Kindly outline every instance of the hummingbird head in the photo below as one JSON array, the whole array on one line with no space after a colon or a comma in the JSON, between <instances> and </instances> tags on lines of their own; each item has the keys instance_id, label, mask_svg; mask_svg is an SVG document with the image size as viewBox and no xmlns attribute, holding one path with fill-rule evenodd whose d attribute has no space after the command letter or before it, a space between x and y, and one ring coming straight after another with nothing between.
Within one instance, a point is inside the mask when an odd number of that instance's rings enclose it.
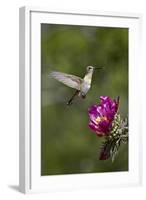
<instances>
[{"instance_id":1,"label":"hummingbird head","mask_svg":"<svg viewBox=\"0 0 146 200\"><path fill-rule=\"evenodd\" d=\"M92 72L94 71L94 67L92 66L87 66L86 71L87 69L87 73Z\"/></svg>"},{"instance_id":2,"label":"hummingbird head","mask_svg":"<svg viewBox=\"0 0 146 200\"><path fill-rule=\"evenodd\" d=\"M92 72L93 74L94 70L101 69L103 68L101 67L99 67L87 66L86 71L87 69L87 73Z\"/></svg>"}]
</instances>

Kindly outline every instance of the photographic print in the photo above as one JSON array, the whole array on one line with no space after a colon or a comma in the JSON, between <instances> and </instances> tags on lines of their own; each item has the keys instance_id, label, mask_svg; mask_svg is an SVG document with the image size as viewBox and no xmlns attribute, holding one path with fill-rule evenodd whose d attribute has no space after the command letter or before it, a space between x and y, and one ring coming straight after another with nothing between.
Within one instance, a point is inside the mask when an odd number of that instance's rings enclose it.
<instances>
[{"instance_id":1,"label":"photographic print","mask_svg":"<svg viewBox=\"0 0 146 200\"><path fill-rule=\"evenodd\" d=\"M41 176L54 175L76 174L85 173L96 173L111 172L128 171L128 32L128 28L86 26L51 24L42 23L41 26Z\"/></svg>"},{"instance_id":2,"label":"photographic print","mask_svg":"<svg viewBox=\"0 0 146 200\"><path fill-rule=\"evenodd\" d=\"M26 193L36 192L69 191L78 189L116 187L140 185L142 176L141 163L142 159L141 155L142 149L141 110L142 101L141 78L142 71L141 32L142 16L134 13L119 13L99 11L67 11L49 10L46 8L40 8L22 7L20 10L20 56L20 80L20 93L19 97L20 101L20 118L19 173L20 191Z\"/></svg>"}]
</instances>

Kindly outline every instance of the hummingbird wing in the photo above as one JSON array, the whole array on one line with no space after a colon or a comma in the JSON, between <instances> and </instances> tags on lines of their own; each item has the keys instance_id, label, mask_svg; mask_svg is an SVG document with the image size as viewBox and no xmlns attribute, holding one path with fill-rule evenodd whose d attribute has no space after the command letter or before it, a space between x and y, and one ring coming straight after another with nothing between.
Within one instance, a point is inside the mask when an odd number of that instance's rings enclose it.
<instances>
[{"instance_id":1,"label":"hummingbird wing","mask_svg":"<svg viewBox=\"0 0 146 200\"><path fill-rule=\"evenodd\" d=\"M77 76L69 74L63 73L62 72L52 71L50 74L50 76L54 78L60 82L61 82L69 87L79 90L80 90L81 83L83 82L83 79Z\"/></svg>"}]
</instances>

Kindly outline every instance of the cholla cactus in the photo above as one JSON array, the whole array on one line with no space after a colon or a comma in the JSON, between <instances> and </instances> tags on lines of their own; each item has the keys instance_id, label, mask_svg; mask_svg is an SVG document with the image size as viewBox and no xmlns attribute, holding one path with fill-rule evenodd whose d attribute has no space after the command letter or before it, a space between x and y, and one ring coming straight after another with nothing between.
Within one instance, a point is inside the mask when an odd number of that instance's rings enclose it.
<instances>
[{"instance_id":1,"label":"cholla cactus","mask_svg":"<svg viewBox=\"0 0 146 200\"><path fill-rule=\"evenodd\" d=\"M122 120L119 114L117 114L113 122L112 127L110 134L106 137L104 142L101 148L100 155L99 159L101 160L105 160L111 157L112 161L114 161L116 155L117 155L119 148L121 144L124 144L128 142L128 119Z\"/></svg>"},{"instance_id":2,"label":"cholla cactus","mask_svg":"<svg viewBox=\"0 0 146 200\"><path fill-rule=\"evenodd\" d=\"M105 137L105 141L102 145L99 158L101 160L106 160L110 158L114 161L116 155L117 155L120 145L123 144L127 143L128 139L128 119L122 120L120 114L118 114L119 102L119 98L118 96L117 100L113 100L109 97L105 96L101 96L100 98L101 102L100 104L96 104L92 106L88 109L89 117L89 127L92 131L96 133L97 136L103 136Z\"/></svg>"}]
</instances>

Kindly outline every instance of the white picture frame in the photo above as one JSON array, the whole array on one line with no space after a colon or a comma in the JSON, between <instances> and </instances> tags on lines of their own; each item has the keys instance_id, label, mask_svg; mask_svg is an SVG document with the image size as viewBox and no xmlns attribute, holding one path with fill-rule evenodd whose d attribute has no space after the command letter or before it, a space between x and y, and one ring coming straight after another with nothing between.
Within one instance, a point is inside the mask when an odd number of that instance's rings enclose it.
<instances>
[{"instance_id":1,"label":"white picture frame","mask_svg":"<svg viewBox=\"0 0 146 200\"><path fill-rule=\"evenodd\" d=\"M22 7L20 10L20 158L19 156L20 172L19 176L20 182L20 192L26 193L56 191L66 191L74 189L96 189L102 187L132 186L136 185L140 185L142 178L142 160L141 155L142 145L141 141L142 136L140 131L140 120L137 116L141 111L139 105L140 88L141 54L141 25L142 17L140 14L104 12L94 11L63 11L51 10L44 8ZM74 175L46 176L41 178L40 169L40 23L85 25L112 27L125 27L129 28L129 126L129 172L104 173L80 174Z\"/></svg>"}]
</instances>

